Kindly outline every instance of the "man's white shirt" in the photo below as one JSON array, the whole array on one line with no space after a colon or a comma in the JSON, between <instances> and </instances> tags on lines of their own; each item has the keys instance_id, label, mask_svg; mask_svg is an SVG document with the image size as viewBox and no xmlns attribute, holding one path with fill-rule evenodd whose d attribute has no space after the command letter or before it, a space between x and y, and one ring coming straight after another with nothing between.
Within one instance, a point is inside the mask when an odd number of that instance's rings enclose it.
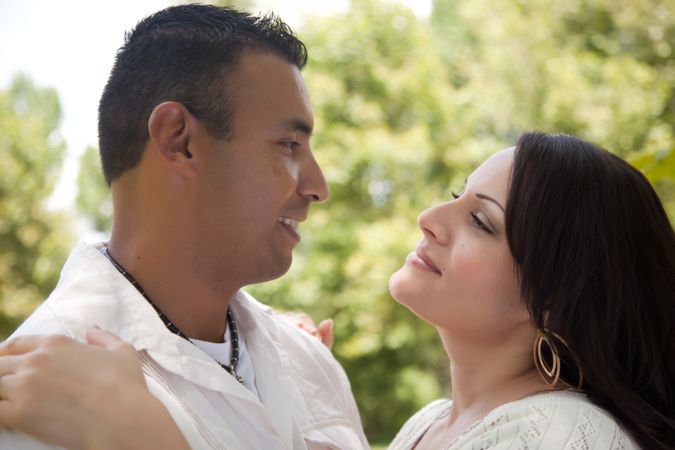
<instances>
[{"instance_id":1,"label":"man's white shirt","mask_svg":"<svg viewBox=\"0 0 675 450\"><path fill-rule=\"evenodd\" d=\"M228 323L221 343L217 343L190 338L190 341L216 361L222 364L229 365L231 360L232 350L232 343L230 337L230 327ZM255 382L255 370L246 346L243 334L238 338L238 351L239 355L236 369L236 373L242 378L244 386L258 398L260 398Z\"/></svg>"},{"instance_id":2,"label":"man's white shirt","mask_svg":"<svg viewBox=\"0 0 675 450\"><path fill-rule=\"evenodd\" d=\"M96 325L115 334L135 347L141 359L148 388L166 407L193 449L359 449L368 447L347 377L328 349L315 338L291 325L266 306L241 290L230 303L255 376L255 390L251 391L237 381L199 347L169 331L152 307L100 252L101 245L82 245L73 250L62 271L60 281L52 294L12 336L32 334L64 334L84 342L87 327ZM4 431L0 433L0 449L37 449L52 448L18 432Z\"/></svg>"}]
</instances>

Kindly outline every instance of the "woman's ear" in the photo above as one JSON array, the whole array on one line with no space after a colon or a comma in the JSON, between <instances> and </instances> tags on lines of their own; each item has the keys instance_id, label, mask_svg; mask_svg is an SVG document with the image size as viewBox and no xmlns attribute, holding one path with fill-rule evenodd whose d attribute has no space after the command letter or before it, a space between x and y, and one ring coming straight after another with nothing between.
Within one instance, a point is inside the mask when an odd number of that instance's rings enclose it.
<instances>
[{"instance_id":1,"label":"woman's ear","mask_svg":"<svg viewBox=\"0 0 675 450\"><path fill-rule=\"evenodd\" d=\"M178 102L171 101L158 104L152 112L148 121L149 136L155 150L168 169L183 176L192 177L196 174L192 159L193 156L188 148L190 137L190 128L187 124L191 117L190 113L184 105Z\"/></svg>"}]
</instances>

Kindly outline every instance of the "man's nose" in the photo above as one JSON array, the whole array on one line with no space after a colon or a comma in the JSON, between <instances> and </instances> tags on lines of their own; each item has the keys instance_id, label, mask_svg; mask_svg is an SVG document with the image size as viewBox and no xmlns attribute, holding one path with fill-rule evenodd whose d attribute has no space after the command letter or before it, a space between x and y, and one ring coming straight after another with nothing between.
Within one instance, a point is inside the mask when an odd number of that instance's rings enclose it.
<instances>
[{"instance_id":1,"label":"man's nose","mask_svg":"<svg viewBox=\"0 0 675 450\"><path fill-rule=\"evenodd\" d=\"M329 189L324 175L321 169L313 155L310 156L306 164L302 169L300 182L298 188L298 193L304 198L311 202L324 202L329 196Z\"/></svg>"}]
</instances>

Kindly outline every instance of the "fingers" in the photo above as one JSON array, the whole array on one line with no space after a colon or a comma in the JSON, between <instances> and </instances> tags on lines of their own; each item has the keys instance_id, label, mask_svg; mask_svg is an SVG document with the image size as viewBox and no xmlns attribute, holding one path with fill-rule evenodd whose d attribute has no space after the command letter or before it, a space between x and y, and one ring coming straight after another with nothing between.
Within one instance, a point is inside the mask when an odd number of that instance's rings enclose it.
<instances>
[{"instance_id":1,"label":"fingers","mask_svg":"<svg viewBox=\"0 0 675 450\"><path fill-rule=\"evenodd\" d=\"M10 401L3 398L4 399L0 399L0 425L4 427L14 427L16 420L17 413L16 412L16 408Z\"/></svg>"},{"instance_id":2,"label":"fingers","mask_svg":"<svg viewBox=\"0 0 675 450\"><path fill-rule=\"evenodd\" d=\"M145 386L145 380L137 351L134 346L121 339L114 334L95 325L86 330L86 343L113 352L118 359L118 368L127 368L129 374L132 374L138 382Z\"/></svg>"},{"instance_id":3,"label":"fingers","mask_svg":"<svg viewBox=\"0 0 675 450\"><path fill-rule=\"evenodd\" d=\"M27 336L21 336L6 340L0 344L0 356L9 355L20 355L34 350L45 343L49 337L47 336L25 335Z\"/></svg>"},{"instance_id":4,"label":"fingers","mask_svg":"<svg viewBox=\"0 0 675 450\"><path fill-rule=\"evenodd\" d=\"M34 358L31 361L31 354L26 355L8 356L0 357L4 372L0 377L0 402L2 402L5 409L11 408L15 415L20 412L19 410L24 407L36 407L35 402L26 401L27 399L26 393L30 393L36 397L39 397L42 390L39 381L36 377L42 374L49 374L48 368L39 367L41 364L33 365ZM0 419L0 425L7 425L6 421Z\"/></svg>"},{"instance_id":5,"label":"fingers","mask_svg":"<svg viewBox=\"0 0 675 450\"><path fill-rule=\"evenodd\" d=\"M115 350L126 343L114 334L97 326L93 326L86 330L86 342L89 344L105 348L109 350Z\"/></svg>"},{"instance_id":6,"label":"fingers","mask_svg":"<svg viewBox=\"0 0 675 450\"><path fill-rule=\"evenodd\" d=\"M0 356L9 355L18 355L31 352L41 347L52 348L56 346L69 345L77 341L63 335L25 335L9 339L0 343ZM97 327L90 327L86 333L87 343L112 350L119 347L127 344L112 333Z\"/></svg>"},{"instance_id":7,"label":"fingers","mask_svg":"<svg viewBox=\"0 0 675 450\"><path fill-rule=\"evenodd\" d=\"M106 330L102 329L97 326L93 326L86 330L86 343L112 351L120 355L136 358L137 356L137 351L132 345L121 339L113 333Z\"/></svg>"},{"instance_id":8,"label":"fingers","mask_svg":"<svg viewBox=\"0 0 675 450\"><path fill-rule=\"evenodd\" d=\"M9 374L15 373L20 364L21 356L19 355L6 355L1 357L0 358L0 377L5 376ZM2 380L0 378L0 385Z\"/></svg>"},{"instance_id":9,"label":"fingers","mask_svg":"<svg viewBox=\"0 0 675 450\"><path fill-rule=\"evenodd\" d=\"M9 407L6 405L14 403L17 397L16 392L17 379L20 384L21 375L17 375L13 372L3 375L0 379L0 401L4 403L5 407Z\"/></svg>"},{"instance_id":10,"label":"fingers","mask_svg":"<svg viewBox=\"0 0 675 450\"><path fill-rule=\"evenodd\" d=\"M312 318L307 314L303 312L285 312L280 315L287 320L300 328L304 329L310 333L316 329L316 326Z\"/></svg>"},{"instance_id":11,"label":"fingers","mask_svg":"<svg viewBox=\"0 0 675 450\"><path fill-rule=\"evenodd\" d=\"M57 376L54 370L55 365L63 355L70 353L78 346L84 345L62 335L38 336L19 336L7 342L7 350L14 353L0 355L0 398L6 400L16 394L16 383L21 383L22 389L26 390L31 388L26 386L35 386L35 374L48 374L53 377ZM9 386L14 383L14 387Z\"/></svg>"},{"instance_id":12,"label":"fingers","mask_svg":"<svg viewBox=\"0 0 675 450\"><path fill-rule=\"evenodd\" d=\"M2 399L0 399L0 424L4 425L5 426L9 425L7 422L8 417L11 411L11 409L10 402L6 400Z\"/></svg>"},{"instance_id":13,"label":"fingers","mask_svg":"<svg viewBox=\"0 0 675 450\"><path fill-rule=\"evenodd\" d=\"M279 314L283 319L300 329L315 337L323 343L328 349L332 348L334 342L333 329L333 323L332 319L327 319L323 321L317 326L308 314L301 312L287 312Z\"/></svg>"},{"instance_id":14,"label":"fingers","mask_svg":"<svg viewBox=\"0 0 675 450\"><path fill-rule=\"evenodd\" d=\"M14 395L14 393L12 386L14 384L16 377L15 375L17 371L21 370L21 365L23 356L19 355L0 356L0 402L3 403L6 409L8 403ZM5 422L0 419L0 424L5 424Z\"/></svg>"},{"instance_id":15,"label":"fingers","mask_svg":"<svg viewBox=\"0 0 675 450\"><path fill-rule=\"evenodd\" d=\"M319 323L317 330L321 340L324 345L330 350L332 347L334 342L333 325L333 319L326 319Z\"/></svg>"}]
</instances>

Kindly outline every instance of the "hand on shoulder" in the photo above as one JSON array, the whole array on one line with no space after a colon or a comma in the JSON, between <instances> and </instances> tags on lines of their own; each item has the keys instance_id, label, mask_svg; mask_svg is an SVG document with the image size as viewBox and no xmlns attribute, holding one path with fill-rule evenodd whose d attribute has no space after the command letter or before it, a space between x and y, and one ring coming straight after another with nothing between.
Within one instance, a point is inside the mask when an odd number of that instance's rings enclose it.
<instances>
[{"instance_id":1,"label":"hand on shoulder","mask_svg":"<svg viewBox=\"0 0 675 450\"><path fill-rule=\"evenodd\" d=\"M333 319L326 319L322 321L317 325L309 315L303 312L285 312L283 313L279 313L279 316L292 325L304 331L318 339L321 342L330 350L332 347L334 342L333 327Z\"/></svg>"},{"instance_id":2,"label":"hand on shoulder","mask_svg":"<svg viewBox=\"0 0 675 450\"><path fill-rule=\"evenodd\" d=\"M87 332L88 345L62 335L40 336L20 336L0 343L0 424L28 434L55 445L76 449L147 448L147 438L156 438L154 431L161 430L161 435L170 436L175 449L189 448L163 405L148 392L135 348L108 332L92 327ZM147 423L150 433L138 433L139 423Z\"/></svg>"}]
</instances>

